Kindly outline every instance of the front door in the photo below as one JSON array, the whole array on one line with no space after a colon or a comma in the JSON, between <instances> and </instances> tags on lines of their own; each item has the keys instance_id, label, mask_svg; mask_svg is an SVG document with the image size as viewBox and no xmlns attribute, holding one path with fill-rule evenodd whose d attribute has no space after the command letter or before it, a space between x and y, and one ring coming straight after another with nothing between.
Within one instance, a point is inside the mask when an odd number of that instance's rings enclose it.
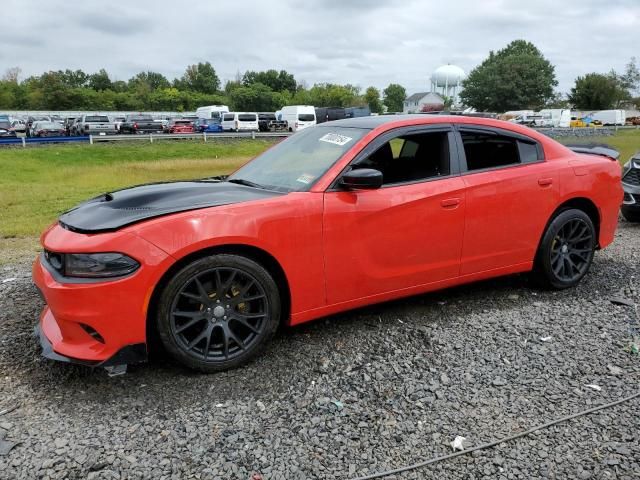
<instances>
[{"instance_id":1,"label":"front door","mask_svg":"<svg viewBox=\"0 0 640 480\"><path fill-rule=\"evenodd\" d=\"M456 148L454 134L449 128L441 127L411 131L401 130L380 140L381 145L372 153L357 157L349 168L374 168L383 172L383 186L379 189L346 191L338 186L325 192L323 230L327 300L329 305L401 290L457 277L459 273L465 214L465 185L458 173L457 161L452 162Z\"/></svg>"}]
</instances>

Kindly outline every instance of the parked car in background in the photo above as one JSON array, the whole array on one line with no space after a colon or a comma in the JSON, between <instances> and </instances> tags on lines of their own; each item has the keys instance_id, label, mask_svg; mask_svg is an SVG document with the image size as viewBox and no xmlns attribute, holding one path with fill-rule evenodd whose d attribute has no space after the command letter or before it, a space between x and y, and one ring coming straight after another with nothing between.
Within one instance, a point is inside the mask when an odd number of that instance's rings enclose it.
<instances>
[{"instance_id":1,"label":"parked car in background","mask_svg":"<svg viewBox=\"0 0 640 480\"><path fill-rule=\"evenodd\" d=\"M288 126L288 131L295 132L311 126L316 125L316 121L315 108L312 106L285 106L280 110L281 114L281 120L286 121Z\"/></svg>"},{"instance_id":2,"label":"parked car in background","mask_svg":"<svg viewBox=\"0 0 640 480\"><path fill-rule=\"evenodd\" d=\"M27 129L25 121L20 119L13 119L11 122L11 127L16 134L18 136L22 136L26 135L26 129Z\"/></svg>"},{"instance_id":3,"label":"parked car in background","mask_svg":"<svg viewBox=\"0 0 640 480\"><path fill-rule=\"evenodd\" d=\"M8 117L5 119L0 118L0 137L16 137L16 133L10 122Z\"/></svg>"},{"instance_id":4,"label":"parked car in background","mask_svg":"<svg viewBox=\"0 0 640 480\"><path fill-rule=\"evenodd\" d=\"M66 130L60 122L48 121L39 121L32 124L32 137L57 137L66 135Z\"/></svg>"},{"instance_id":5,"label":"parked car in background","mask_svg":"<svg viewBox=\"0 0 640 480\"><path fill-rule=\"evenodd\" d=\"M295 325L346 310L503 275L528 272L543 286L561 290L576 286L588 272L596 251L613 242L622 198L621 170L614 153L573 151L541 133L515 124L482 118L418 115L414 116L378 116L343 120L306 128L269 149L226 178L150 184L102 194L66 212L40 236L44 251L33 264L33 280L46 300L37 331L45 354L54 359L100 366L111 366L146 360L151 337L159 339L169 354L189 368L211 372L242 366L261 352L281 325Z\"/></svg>"},{"instance_id":6,"label":"parked car in background","mask_svg":"<svg viewBox=\"0 0 640 480\"><path fill-rule=\"evenodd\" d=\"M183 115L181 118L181 119L186 120L190 120L193 124L199 117L195 115Z\"/></svg>"},{"instance_id":7,"label":"parked car in background","mask_svg":"<svg viewBox=\"0 0 640 480\"><path fill-rule=\"evenodd\" d=\"M345 108L341 107L315 107L316 117L316 123L323 123L329 121L339 120L347 118Z\"/></svg>"},{"instance_id":8,"label":"parked car in background","mask_svg":"<svg viewBox=\"0 0 640 480\"><path fill-rule=\"evenodd\" d=\"M120 125L120 133L124 134L153 133L163 133L163 123L154 121L153 117L149 115L139 114L134 114L132 115L128 115Z\"/></svg>"},{"instance_id":9,"label":"parked car in background","mask_svg":"<svg viewBox=\"0 0 640 480\"><path fill-rule=\"evenodd\" d=\"M223 130L220 119L213 118L209 119L204 118L200 118L194 122L194 128L195 132L200 133L213 133L222 132Z\"/></svg>"},{"instance_id":10,"label":"parked car in background","mask_svg":"<svg viewBox=\"0 0 640 480\"><path fill-rule=\"evenodd\" d=\"M65 130L65 135L67 136L71 136L72 134L72 128L75 122L77 117L66 117L63 121L63 126Z\"/></svg>"},{"instance_id":11,"label":"parked car in background","mask_svg":"<svg viewBox=\"0 0 640 480\"><path fill-rule=\"evenodd\" d=\"M630 222L640 222L640 150L623 166L622 181L624 195L623 204L621 208L622 215Z\"/></svg>"},{"instance_id":12,"label":"parked car in background","mask_svg":"<svg viewBox=\"0 0 640 480\"><path fill-rule=\"evenodd\" d=\"M367 106L362 107L349 107L345 108L345 114L346 118L353 118L366 117L371 115L371 109Z\"/></svg>"},{"instance_id":13,"label":"parked car in background","mask_svg":"<svg viewBox=\"0 0 640 480\"><path fill-rule=\"evenodd\" d=\"M27 136L31 136L32 132L32 126L34 122L41 121L45 121L50 122L51 120L49 116L28 116L26 122L26 132Z\"/></svg>"},{"instance_id":14,"label":"parked car in background","mask_svg":"<svg viewBox=\"0 0 640 480\"><path fill-rule=\"evenodd\" d=\"M276 113L266 112L258 113L258 121L259 131L263 132L276 131L282 131L288 129L288 125L286 121L282 120L278 120Z\"/></svg>"},{"instance_id":15,"label":"parked car in background","mask_svg":"<svg viewBox=\"0 0 640 480\"><path fill-rule=\"evenodd\" d=\"M225 113L229 112L228 106L224 105L213 105L200 107L196 110L196 117L204 119L215 119L221 122L221 116Z\"/></svg>"},{"instance_id":16,"label":"parked car in background","mask_svg":"<svg viewBox=\"0 0 640 480\"><path fill-rule=\"evenodd\" d=\"M112 135L117 133L114 123L105 115L83 115L78 117L74 123L74 134L79 136L94 135Z\"/></svg>"},{"instance_id":17,"label":"parked car in background","mask_svg":"<svg viewBox=\"0 0 640 480\"><path fill-rule=\"evenodd\" d=\"M625 110L616 109L618 110L603 110L594 112L590 115L593 119L602 122L603 125L608 126L623 126L626 121L626 114Z\"/></svg>"},{"instance_id":18,"label":"parked car in background","mask_svg":"<svg viewBox=\"0 0 640 480\"><path fill-rule=\"evenodd\" d=\"M242 131L259 131L258 120L258 116L257 112L231 112L223 114L223 119L221 124L224 131L233 131L237 132Z\"/></svg>"},{"instance_id":19,"label":"parked car in background","mask_svg":"<svg viewBox=\"0 0 640 480\"><path fill-rule=\"evenodd\" d=\"M194 126L192 121L183 119L174 119L169 122L168 127L168 133L172 134L183 133L194 133Z\"/></svg>"},{"instance_id":20,"label":"parked car in background","mask_svg":"<svg viewBox=\"0 0 640 480\"><path fill-rule=\"evenodd\" d=\"M115 127L118 133L120 133L120 125L125 121L125 117L121 116L117 116L119 117L114 117L113 120Z\"/></svg>"}]
</instances>

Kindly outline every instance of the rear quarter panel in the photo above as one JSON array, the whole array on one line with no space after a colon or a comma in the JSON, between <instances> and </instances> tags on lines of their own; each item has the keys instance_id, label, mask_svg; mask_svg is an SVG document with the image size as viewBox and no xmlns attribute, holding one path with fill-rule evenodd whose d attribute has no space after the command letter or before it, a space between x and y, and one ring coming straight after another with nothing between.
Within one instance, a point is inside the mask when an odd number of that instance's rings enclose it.
<instances>
[{"instance_id":1,"label":"rear quarter panel","mask_svg":"<svg viewBox=\"0 0 640 480\"><path fill-rule=\"evenodd\" d=\"M563 179L560 185L561 203L574 198L586 198L590 200L596 205L600 217L599 246L603 248L612 243L618 223L618 216L623 197L623 192L621 182L621 167L618 162L603 156L580 154L568 155L562 162Z\"/></svg>"}]
</instances>

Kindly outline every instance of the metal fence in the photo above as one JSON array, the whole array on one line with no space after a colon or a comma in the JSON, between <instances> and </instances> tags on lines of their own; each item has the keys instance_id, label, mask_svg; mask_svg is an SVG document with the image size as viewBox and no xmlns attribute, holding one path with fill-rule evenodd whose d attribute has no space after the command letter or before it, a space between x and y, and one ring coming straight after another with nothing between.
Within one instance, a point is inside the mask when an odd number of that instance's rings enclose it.
<instances>
[{"instance_id":1,"label":"metal fence","mask_svg":"<svg viewBox=\"0 0 640 480\"><path fill-rule=\"evenodd\" d=\"M152 143L167 140L192 140L207 142L215 141L217 139L234 139L243 138L247 139L266 138L280 138L290 136L290 132L233 132L229 133L211 133L175 134L148 134L126 135L95 135L72 137L61 136L59 137L38 137L0 138L0 146L19 146L26 147L32 145L36 145L60 143L87 143L92 145L98 143L131 141Z\"/></svg>"}]
</instances>

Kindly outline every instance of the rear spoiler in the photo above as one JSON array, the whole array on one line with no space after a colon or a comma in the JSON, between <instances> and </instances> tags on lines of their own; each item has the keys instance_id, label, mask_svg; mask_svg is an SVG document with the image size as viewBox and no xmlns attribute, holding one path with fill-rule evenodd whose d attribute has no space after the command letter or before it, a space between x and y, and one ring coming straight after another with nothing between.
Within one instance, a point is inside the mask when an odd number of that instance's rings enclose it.
<instances>
[{"instance_id":1,"label":"rear spoiler","mask_svg":"<svg viewBox=\"0 0 640 480\"><path fill-rule=\"evenodd\" d=\"M618 160L620 156L619 152L608 145L604 144L579 144L577 145L566 145L569 149L577 153L596 155L605 156L609 157L614 160Z\"/></svg>"}]
</instances>

